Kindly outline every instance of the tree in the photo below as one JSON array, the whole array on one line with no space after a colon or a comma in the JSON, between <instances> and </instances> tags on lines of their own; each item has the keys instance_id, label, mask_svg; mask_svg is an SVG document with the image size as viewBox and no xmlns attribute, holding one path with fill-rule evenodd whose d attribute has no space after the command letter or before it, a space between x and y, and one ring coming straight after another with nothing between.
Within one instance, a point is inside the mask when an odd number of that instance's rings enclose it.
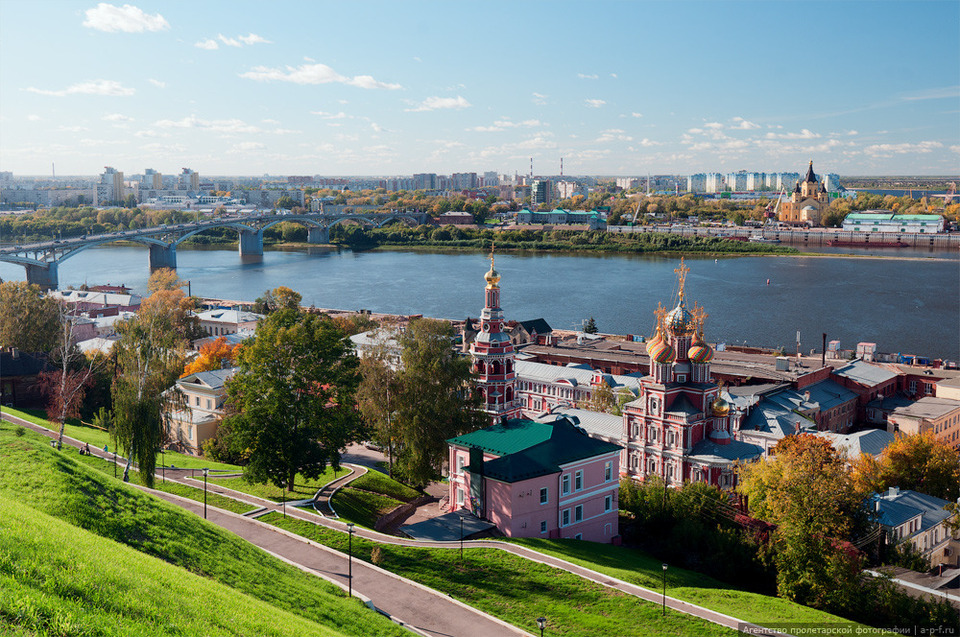
<instances>
[{"instance_id":1,"label":"tree","mask_svg":"<svg viewBox=\"0 0 960 637\"><path fill-rule=\"evenodd\" d=\"M249 450L249 462L244 471L245 479L254 482L269 482L292 491L297 472L309 478L318 478L329 464L338 469L341 449L361 436L361 425L354 398L360 379L357 359L346 336L325 316L303 313L293 309L280 309L259 324L255 337L240 350L239 370L227 384L227 392L232 408L238 413L231 425L242 447Z\"/></svg>"},{"instance_id":2,"label":"tree","mask_svg":"<svg viewBox=\"0 0 960 637\"><path fill-rule=\"evenodd\" d=\"M187 283L181 280L175 270L168 268L159 268L152 272L148 281L148 289L151 294L160 291L169 291L180 290L188 285Z\"/></svg>"},{"instance_id":3,"label":"tree","mask_svg":"<svg viewBox=\"0 0 960 637\"><path fill-rule=\"evenodd\" d=\"M60 331L59 308L57 302L52 298L44 295L40 287L24 282L7 282L0 283L0 348L15 347L25 352L38 353L49 353L57 346Z\"/></svg>"},{"instance_id":4,"label":"tree","mask_svg":"<svg viewBox=\"0 0 960 637\"><path fill-rule=\"evenodd\" d=\"M411 322L400 339L402 367L398 377L398 393L396 407L395 431L402 444L397 461L401 473L410 483L422 486L439 476L442 463L447 453L447 439L476 429L488 424L487 416L480 411L479 394L470 389L472 377L469 360L456 355L452 347L453 329L448 321L419 319Z\"/></svg>"},{"instance_id":5,"label":"tree","mask_svg":"<svg viewBox=\"0 0 960 637\"><path fill-rule=\"evenodd\" d=\"M393 476L393 454L395 434L393 424L392 407L396 405L398 396L398 374L390 355L386 341L382 340L374 345L360 361L360 370L362 378L357 393L357 401L362 417L369 428L374 441L388 450L388 475ZM391 406L391 393L393 400Z\"/></svg>"},{"instance_id":6,"label":"tree","mask_svg":"<svg viewBox=\"0 0 960 637\"><path fill-rule=\"evenodd\" d=\"M301 295L288 287L284 286L279 286L271 290L267 290L259 297L255 301L253 307L253 311L257 313L267 315L279 309L291 309L298 310L302 299Z\"/></svg>"},{"instance_id":7,"label":"tree","mask_svg":"<svg viewBox=\"0 0 960 637\"><path fill-rule=\"evenodd\" d=\"M587 321L583 328L583 332L587 334L597 334L598 330L595 319L591 316Z\"/></svg>"},{"instance_id":8,"label":"tree","mask_svg":"<svg viewBox=\"0 0 960 637\"><path fill-rule=\"evenodd\" d=\"M954 502L960 495L960 459L956 450L937 438L931 430L917 435L897 434L895 440L886 448L882 457L878 461L866 453L854 462L853 473L859 487L866 492L881 492L892 486L913 490Z\"/></svg>"},{"instance_id":9,"label":"tree","mask_svg":"<svg viewBox=\"0 0 960 637\"><path fill-rule=\"evenodd\" d=\"M231 362L235 361L241 344L229 345L223 335L213 341L205 344L200 348L198 356L184 367L181 378L195 373L214 370L222 368L224 361Z\"/></svg>"},{"instance_id":10,"label":"tree","mask_svg":"<svg viewBox=\"0 0 960 637\"><path fill-rule=\"evenodd\" d=\"M863 504L865 493L857 489L844 461L826 439L810 434L799 434L784 438L774 447L770 458L740 467L738 492L748 497L750 514L778 526L773 535L772 553L777 567L777 585L779 595L798 602L823 608L833 604L830 596L841 588L847 591L856 586L858 570L853 562L854 557L843 549L842 542L851 539L866 529L867 518Z\"/></svg>"}]
</instances>

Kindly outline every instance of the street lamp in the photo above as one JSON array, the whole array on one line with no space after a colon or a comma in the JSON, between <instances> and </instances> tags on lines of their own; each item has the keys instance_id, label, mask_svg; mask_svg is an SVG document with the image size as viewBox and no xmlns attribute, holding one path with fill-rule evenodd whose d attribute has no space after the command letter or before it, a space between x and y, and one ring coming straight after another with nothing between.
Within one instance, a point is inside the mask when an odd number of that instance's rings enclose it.
<instances>
[{"instance_id":1,"label":"street lamp","mask_svg":"<svg viewBox=\"0 0 960 637\"><path fill-rule=\"evenodd\" d=\"M348 584L349 596L352 597L352 536L354 532L354 523L347 523L348 539Z\"/></svg>"},{"instance_id":2,"label":"street lamp","mask_svg":"<svg viewBox=\"0 0 960 637\"><path fill-rule=\"evenodd\" d=\"M463 528L463 516L461 512L460 519L460 560L462 564L463 558L463 541L464 537Z\"/></svg>"},{"instance_id":3,"label":"street lamp","mask_svg":"<svg viewBox=\"0 0 960 637\"><path fill-rule=\"evenodd\" d=\"M540 637L543 637L546 624L546 618L544 617L539 617L536 621L540 631Z\"/></svg>"},{"instance_id":4,"label":"street lamp","mask_svg":"<svg viewBox=\"0 0 960 637\"><path fill-rule=\"evenodd\" d=\"M203 471L204 483L204 519L207 519L207 485L208 469L204 467Z\"/></svg>"},{"instance_id":5,"label":"street lamp","mask_svg":"<svg viewBox=\"0 0 960 637\"><path fill-rule=\"evenodd\" d=\"M114 467L114 477L116 480L117 476L117 453L115 450L114 455L113 461Z\"/></svg>"},{"instance_id":6,"label":"street lamp","mask_svg":"<svg viewBox=\"0 0 960 637\"><path fill-rule=\"evenodd\" d=\"M162 477L164 484L165 482L165 451L162 447L161 450L161 458L162 456L161 465Z\"/></svg>"},{"instance_id":7,"label":"street lamp","mask_svg":"<svg viewBox=\"0 0 960 637\"><path fill-rule=\"evenodd\" d=\"M663 579L663 585L662 608L662 615L665 616L665 602L666 580L666 575L668 567L667 563L662 563Z\"/></svg>"}]
</instances>

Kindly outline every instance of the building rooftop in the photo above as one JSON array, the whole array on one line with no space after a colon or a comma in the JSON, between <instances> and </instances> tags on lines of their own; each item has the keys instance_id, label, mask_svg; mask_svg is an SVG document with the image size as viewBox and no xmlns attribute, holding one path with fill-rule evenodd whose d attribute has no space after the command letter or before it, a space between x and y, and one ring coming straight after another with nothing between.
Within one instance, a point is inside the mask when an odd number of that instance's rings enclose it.
<instances>
[{"instance_id":1,"label":"building rooftop","mask_svg":"<svg viewBox=\"0 0 960 637\"><path fill-rule=\"evenodd\" d=\"M865 453L878 458L886 448L895 439L895 435L882 429L868 429L851 434L842 434L824 431L814 434L828 439L836 451L849 460L854 460Z\"/></svg>"},{"instance_id":2,"label":"building rooftop","mask_svg":"<svg viewBox=\"0 0 960 637\"><path fill-rule=\"evenodd\" d=\"M865 362L861 360L856 360L851 362L843 367L835 369L833 373L834 375L847 378L860 384L870 387L880 385L897 377L897 374L882 367Z\"/></svg>"},{"instance_id":3,"label":"building rooftop","mask_svg":"<svg viewBox=\"0 0 960 637\"><path fill-rule=\"evenodd\" d=\"M871 496L875 509L880 515L880 523L887 526L897 526L918 515L922 515L920 528L914 534L923 532L929 529L950 517L950 513L944 508L948 504L947 500L910 490L901 490L895 487L891 487L885 492Z\"/></svg>"},{"instance_id":4,"label":"building rooftop","mask_svg":"<svg viewBox=\"0 0 960 637\"><path fill-rule=\"evenodd\" d=\"M704 439L693 446L692 453L687 457L694 462L704 462L709 464L724 463L729 461L750 460L760 457L763 453L763 449L757 445L736 440L724 445L718 444L708 439Z\"/></svg>"},{"instance_id":5,"label":"building rooftop","mask_svg":"<svg viewBox=\"0 0 960 637\"><path fill-rule=\"evenodd\" d=\"M197 316L201 321L219 322L234 324L249 322L254 321L259 321L263 316L255 313L240 310L226 309L216 309L200 312Z\"/></svg>"},{"instance_id":6,"label":"building rooftop","mask_svg":"<svg viewBox=\"0 0 960 637\"><path fill-rule=\"evenodd\" d=\"M960 409L960 401L945 398L927 397L923 397L910 405L894 409L890 416L902 416L918 418L926 418L935 419L950 413L955 410Z\"/></svg>"},{"instance_id":7,"label":"building rooftop","mask_svg":"<svg viewBox=\"0 0 960 637\"><path fill-rule=\"evenodd\" d=\"M592 437L610 441L619 440L623 433L623 417L610 414L583 409L558 409L537 419L544 422L556 419L558 415L566 418L585 431Z\"/></svg>"},{"instance_id":8,"label":"building rooftop","mask_svg":"<svg viewBox=\"0 0 960 637\"><path fill-rule=\"evenodd\" d=\"M178 380L178 384L196 386L212 389L219 389L223 387L227 381L238 371L237 367L226 368L194 373Z\"/></svg>"}]
</instances>

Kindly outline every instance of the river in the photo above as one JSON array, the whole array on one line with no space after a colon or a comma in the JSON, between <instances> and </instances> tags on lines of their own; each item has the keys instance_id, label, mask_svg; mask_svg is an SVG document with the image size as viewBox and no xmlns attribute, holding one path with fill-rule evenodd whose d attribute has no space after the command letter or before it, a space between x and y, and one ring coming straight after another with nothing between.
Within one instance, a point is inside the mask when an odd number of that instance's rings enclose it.
<instances>
[{"instance_id":1,"label":"river","mask_svg":"<svg viewBox=\"0 0 960 637\"><path fill-rule=\"evenodd\" d=\"M704 306L708 314L705 337L710 341L796 349L796 332L800 330L803 352L820 347L822 331L849 350L861 341L876 342L881 351L960 360L960 263L955 252L898 251L895 258L846 258L838 256L688 258L687 298ZM304 303L322 307L451 318L477 317L483 304L483 276L490 263L479 253L428 253L396 250L364 252L323 248L266 251L262 258L242 259L234 249L181 249L177 254L179 277L190 281L194 295L252 301L264 291L284 284L303 294ZM657 302L670 306L675 300L678 258L658 256L538 253L497 255L496 266L502 275L502 307L508 319L524 320L542 317L554 328L571 330L592 316L602 332L651 335ZM86 250L63 262L59 267L60 287L102 283L124 284L143 292L149 275L147 249L117 246ZM25 280L24 267L0 262L0 279Z\"/></svg>"}]
</instances>

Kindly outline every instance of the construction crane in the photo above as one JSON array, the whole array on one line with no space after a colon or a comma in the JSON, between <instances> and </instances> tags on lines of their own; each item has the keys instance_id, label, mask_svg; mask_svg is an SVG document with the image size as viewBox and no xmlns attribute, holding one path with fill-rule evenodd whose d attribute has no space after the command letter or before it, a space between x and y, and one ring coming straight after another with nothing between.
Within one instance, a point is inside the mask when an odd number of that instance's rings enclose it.
<instances>
[{"instance_id":1,"label":"construction crane","mask_svg":"<svg viewBox=\"0 0 960 637\"><path fill-rule=\"evenodd\" d=\"M781 190L777 197L776 202L772 201L768 204L765 210L765 217L776 219L782 200L785 195L785 189L783 186Z\"/></svg>"}]
</instances>

